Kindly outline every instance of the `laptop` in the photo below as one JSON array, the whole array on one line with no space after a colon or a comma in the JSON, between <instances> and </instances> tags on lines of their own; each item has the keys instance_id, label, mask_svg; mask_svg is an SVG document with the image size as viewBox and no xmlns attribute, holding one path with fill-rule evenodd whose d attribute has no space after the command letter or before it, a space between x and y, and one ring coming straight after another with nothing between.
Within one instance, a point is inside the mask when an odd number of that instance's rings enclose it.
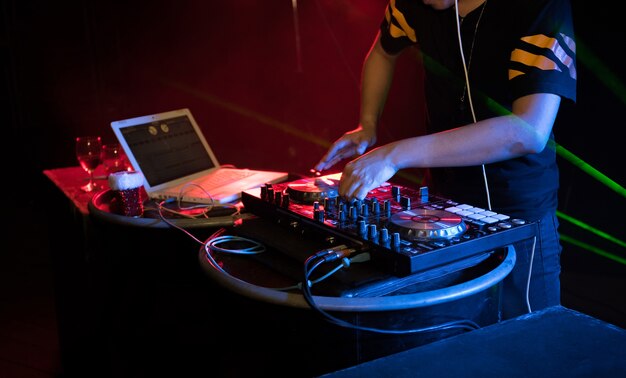
<instances>
[{"instance_id":1,"label":"laptop","mask_svg":"<svg viewBox=\"0 0 626 378\"><path fill-rule=\"evenodd\" d=\"M203 204L223 204L239 200L243 191L267 184L286 181L288 173L221 166L219 162L188 108L155 114L111 122L111 126L119 142L123 147L134 170L141 172L144 176L144 188L151 199L157 200L178 199L182 201Z\"/></svg>"}]
</instances>

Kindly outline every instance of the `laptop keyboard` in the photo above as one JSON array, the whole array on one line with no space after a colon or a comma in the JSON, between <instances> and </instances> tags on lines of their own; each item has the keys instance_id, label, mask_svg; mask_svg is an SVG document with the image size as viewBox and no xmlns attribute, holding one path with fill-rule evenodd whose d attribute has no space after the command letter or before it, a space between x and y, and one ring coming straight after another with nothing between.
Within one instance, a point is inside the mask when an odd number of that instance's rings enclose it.
<instances>
[{"instance_id":1,"label":"laptop keyboard","mask_svg":"<svg viewBox=\"0 0 626 378\"><path fill-rule=\"evenodd\" d=\"M239 180L250 176L255 173L249 170L223 169L218 170L201 181L197 183L205 188L214 188L229 184Z\"/></svg>"}]
</instances>

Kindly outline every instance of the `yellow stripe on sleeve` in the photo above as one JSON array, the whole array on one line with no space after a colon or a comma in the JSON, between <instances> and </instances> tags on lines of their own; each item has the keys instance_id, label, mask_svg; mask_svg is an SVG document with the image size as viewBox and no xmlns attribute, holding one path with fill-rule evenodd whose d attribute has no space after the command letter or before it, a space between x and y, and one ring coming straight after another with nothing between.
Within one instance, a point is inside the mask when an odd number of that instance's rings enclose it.
<instances>
[{"instance_id":1,"label":"yellow stripe on sleeve","mask_svg":"<svg viewBox=\"0 0 626 378\"><path fill-rule=\"evenodd\" d=\"M542 55L533 54L523 50L515 49L511 55L511 60L517 62L530 66L536 67L543 70L555 70L560 71L560 70L556 63L550 59Z\"/></svg>"},{"instance_id":2,"label":"yellow stripe on sleeve","mask_svg":"<svg viewBox=\"0 0 626 378\"><path fill-rule=\"evenodd\" d=\"M395 0L391 0L390 5L386 12L385 16L390 26L390 33L392 37L397 38L405 36L415 43L417 41L414 29L409 26L403 13L397 9L395 4ZM391 21L392 18L396 20L399 26L395 26Z\"/></svg>"},{"instance_id":3,"label":"yellow stripe on sleeve","mask_svg":"<svg viewBox=\"0 0 626 378\"><path fill-rule=\"evenodd\" d=\"M540 34L532 36L523 37L522 40L537 47L551 50L560 62L568 68L570 76L574 79L577 77L574 60L562 47L559 43L557 39ZM556 62L545 56L533 54L523 50L515 49L511 55L511 60L519 62L529 66L536 67L545 70L560 70ZM565 40L571 50L575 52L575 44L572 39L566 37Z\"/></svg>"},{"instance_id":4,"label":"yellow stripe on sleeve","mask_svg":"<svg viewBox=\"0 0 626 378\"><path fill-rule=\"evenodd\" d=\"M524 73L518 70L514 70L510 69L508 72L508 74L509 80L510 80L516 77L524 74Z\"/></svg>"}]
</instances>

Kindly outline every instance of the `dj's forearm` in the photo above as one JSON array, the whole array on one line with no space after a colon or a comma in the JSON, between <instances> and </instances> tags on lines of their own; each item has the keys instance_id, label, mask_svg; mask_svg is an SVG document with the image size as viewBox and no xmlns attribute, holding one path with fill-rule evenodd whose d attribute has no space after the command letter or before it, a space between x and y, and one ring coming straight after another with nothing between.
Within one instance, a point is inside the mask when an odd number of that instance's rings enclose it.
<instances>
[{"instance_id":1,"label":"dj's forearm","mask_svg":"<svg viewBox=\"0 0 626 378\"><path fill-rule=\"evenodd\" d=\"M396 57L388 54L381 47L377 37L366 58L363 66L361 84L361 98L360 121L361 126L365 129L375 131L384 107L392 81L395 67Z\"/></svg>"}]
</instances>

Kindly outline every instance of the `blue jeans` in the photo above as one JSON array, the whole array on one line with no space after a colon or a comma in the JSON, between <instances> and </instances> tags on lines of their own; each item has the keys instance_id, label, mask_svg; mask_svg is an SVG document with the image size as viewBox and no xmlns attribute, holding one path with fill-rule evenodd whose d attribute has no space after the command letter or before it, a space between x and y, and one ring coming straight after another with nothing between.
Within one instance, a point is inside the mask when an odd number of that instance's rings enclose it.
<instances>
[{"instance_id":1,"label":"blue jeans","mask_svg":"<svg viewBox=\"0 0 626 378\"><path fill-rule=\"evenodd\" d=\"M534 255L532 251L534 239L525 240L514 244L516 255L516 262L512 272L502 281L502 320L510 319L529 312L529 304L531 312L552 306L560 305L560 280L559 276L561 271L560 258L562 247L559 241L558 227L559 223L555 213L550 213L539 220ZM532 268L528 293L528 303L526 296L531 258L532 258Z\"/></svg>"}]
</instances>

